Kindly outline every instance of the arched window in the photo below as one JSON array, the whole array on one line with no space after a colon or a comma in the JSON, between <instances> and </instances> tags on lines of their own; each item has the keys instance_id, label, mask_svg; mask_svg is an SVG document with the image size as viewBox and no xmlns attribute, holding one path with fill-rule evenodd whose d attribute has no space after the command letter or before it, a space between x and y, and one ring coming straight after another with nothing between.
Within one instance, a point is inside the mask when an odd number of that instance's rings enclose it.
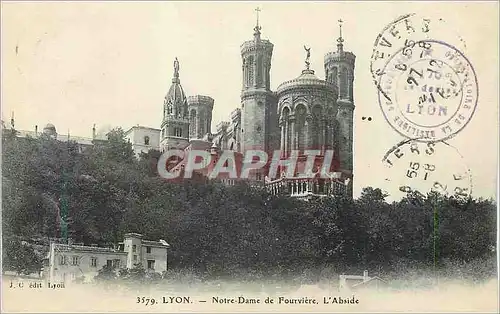
<instances>
[{"instance_id":1,"label":"arched window","mask_svg":"<svg viewBox=\"0 0 500 314\"><path fill-rule=\"evenodd\" d=\"M264 67L265 75L265 80L266 88L270 89L270 73L269 68L270 70L271 64L269 63L267 63L265 69Z\"/></svg>"},{"instance_id":2,"label":"arched window","mask_svg":"<svg viewBox=\"0 0 500 314\"><path fill-rule=\"evenodd\" d=\"M291 140L290 127L288 122L289 118L290 111L288 107L284 107L282 111L281 117L282 123L281 128L282 136L284 136L284 143L281 144L287 154L290 151L291 147L290 148Z\"/></svg>"},{"instance_id":3,"label":"arched window","mask_svg":"<svg viewBox=\"0 0 500 314\"><path fill-rule=\"evenodd\" d=\"M335 120L336 122L334 110L331 108L328 109L327 120L327 129L325 141L325 145L326 149L333 149L335 146L336 137L335 134Z\"/></svg>"},{"instance_id":4,"label":"arched window","mask_svg":"<svg viewBox=\"0 0 500 314\"><path fill-rule=\"evenodd\" d=\"M146 145L150 145L149 142L150 144L150 140L149 136L145 136L144 139L144 144Z\"/></svg>"},{"instance_id":5,"label":"arched window","mask_svg":"<svg viewBox=\"0 0 500 314\"><path fill-rule=\"evenodd\" d=\"M299 150L303 150L307 147L305 147L306 143L305 142L307 130L305 129L306 113L306 109L304 105L300 104L296 106L295 111L296 123L295 127L297 144L297 149Z\"/></svg>"},{"instance_id":6,"label":"arched window","mask_svg":"<svg viewBox=\"0 0 500 314\"><path fill-rule=\"evenodd\" d=\"M243 58L243 88L249 87L248 86L248 62L247 58Z\"/></svg>"},{"instance_id":7,"label":"arched window","mask_svg":"<svg viewBox=\"0 0 500 314\"><path fill-rule=\"evenodd\" d=\"M311 135L312 139L312 145L314 149L319 149L321 144L321 139L322 131L323 129L321 125L322 115L322 108L319 106L315 106L312 111L312 123L313 123Z\"/></svg>"},{"instance_id":8,"label":"arched window","mask_svg":"<svg viewBox=\"0 0 500 314\"><path fill-rule=\"evenodd\" d=\"M257 58L257 62L256 66L257 70L256 77L256 83L259 87L262 83L263 76L262 65L262 55L259 55Z\"/></svg>"},{"instance_id":9,"label":"arched window","mask_svg":"<svg viewBox=\"0 0 500 314\"><path fill-rule=\"evenodd\" d=\"M198 133L200 137L203 137L206 133L207 132L205 127L206 117L206 113L202 109L198 114L198 118L199 124L197 124L197 135Z\"/></svg>"},{"instance_id":10,"label":"arched window","mask_svg":"<svg viewBox=\"0 0 500 314\"><path fill-rule=\"evenodd\" d=\"M345 98L348 96L347 89L348 91L348 86L347 69L344 67L341 68L340 76L339 93L341 97L341 98Z\"/></svg>"},{"instance_id":11,"label":"arched window","mask_svg":"<svg viewBox=\"0 0 500 314\"><path fill-rule=\"evenodd\" d=\"M331 78L330 81L331 82L336 85L337 85L338 81L338 68L336 67L334 67L332 71L332 73L330 73Z\"/></svg>"},{"instance_id":12,"label":"arched window","mask_svg":"<svg viewBox=\"0 0 500 314\"><path fill-rule=\"evenodd\" d=\"M190 120L189 128L191 137L195 137L196 135L196 114L197 116L196 110L192 109L189 116Z\"/></svg>"},{"instance_id":13,"label":"arched window","mask_svg":"<svg viewBox=\"0 0 500 314\"><path fill-rule=\"evenodd\" d=\"M247 63L248 69L248 81L247 86L253 86L254 84L254 70L255 66L254 64L254 60L253 56L249 56L251 57L248 57L248 65Z\"/></svg>"}]
</instances>

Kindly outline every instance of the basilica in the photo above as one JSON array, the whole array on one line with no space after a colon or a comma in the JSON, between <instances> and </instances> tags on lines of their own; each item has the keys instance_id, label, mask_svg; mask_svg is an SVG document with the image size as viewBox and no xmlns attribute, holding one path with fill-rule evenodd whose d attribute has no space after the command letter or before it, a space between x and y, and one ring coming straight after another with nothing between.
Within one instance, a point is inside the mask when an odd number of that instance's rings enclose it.
<instances>
[{"instance_id":1,"label":"basilica","mask_svg":"<svg viewBox=\"0 0 500 314\"><path fill-rule=\"evenodd\" d=\"M128 133L135 150L140 151L152 144L163 151L173 148L187 150L193 149L210 151L214 163L223 151L230 150L242 155L248 150L262 150L270 153L276 150L282 151L282 158L286 159L290 151L320 150L319 160L326 150L334 150L335 156L332 168L336 175L331 178L302 179L281 177L275 180L266 177L266 168L250 176L253 181L263 181L271 191L303 197L311 195L328 195L340 193L352 194L353 144L353 115L354 109L353 90L355 55L350 52L344 51L341 25L336 51L326 53L324 59L325 79L319 79L309 65L310 48L304 47L307 53L304 70L296 78L286 81L279 85L276 91L270 90L270 75L273 51L273 45L270 40L261 38L261 25L256 24L252 39L241 44L242 75L241 108L236 108L231 114L229 119L216 125L215 133L211 132L212 112L215 100L207 95L186 95L183 90L179 76L179 60L174 60L174 72L171 86L165 97L163 107L163 118L159 129L132 128ZM177 161L174 170L183 168L183 161ZM305 160L299 158L298 170L302 161L302 165Z\"/></svg>"},{"instance_id":2,"label":"basilica","mask_svg":"<svg viewBox=\"0 0 500 314\"><path fill-rule=\"evenodd\" d=\"M137 155L153 149L163 152L170 149L191 150L203 150L209 152L212 159L207 163L215 165L222 152L229 150L239 157L249 150L261 150L270 154L279 149L282 159L288 159L291 151L299 152L297 170L304 169L305 159L304 150L316 150L320 152L315 161L315 165L322 162L326 151L335 152L329 172L335 174L328 177L303 178L280 176L276 178L268 178L265 168L255 171L246 180L266 186L272 193L304 198L316 196L344 195L352 197L353 167L353 118L354 108L353 91L355 54L344 50L341 24L336 50L324 54L325 79L320 79L310 67L310 48L304 47L307 55L303 71L296 77L281 83L274 92L270 87L270 74L274 47L271 41L261 37L261 27L257 21L252 38L241 44L242 76L241 107L233 110L228 120L217 124L212 133L212 112L215 100L208 95L186 95L182 87L180 77L180 64L176 57L174 62L172 83L163 101L161 124L157 127L134 126L124 133ZM168 165L170 171L183 171L185 160L175 160ZM43 133L56 133L54 125L44 127ZM95 125L92 139L86 139L84 145L91 145L96 136ZM225 182L232 185L235 180L229 178Z\"/></svg>"}]
</instances>

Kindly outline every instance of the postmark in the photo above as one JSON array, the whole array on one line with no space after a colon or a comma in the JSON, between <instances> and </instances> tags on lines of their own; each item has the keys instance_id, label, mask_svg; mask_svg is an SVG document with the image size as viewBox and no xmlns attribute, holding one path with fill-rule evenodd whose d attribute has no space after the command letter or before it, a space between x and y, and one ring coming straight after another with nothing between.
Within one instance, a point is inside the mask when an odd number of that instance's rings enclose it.
<instances>
[{"instance_id":1,"label":"postmark","mask_svg":"<svg viewBox=\"0 0 500 314\"><path fill-rule=\"evenodd\" d=\"M408 42L416 42L424 40L437 39L442 40L452 45L462 51L466 51L466 43L453 27L450 26L444 19L440 18L436 19L429 16L422 16L418 14L413 13L400 16L386 26L378 35L375 41L370 62L370 69L376 86L378 87L379 77L384 74L383 70L390 57L395 55L402 47L408 46Z\"/></svg>"},{"instance_id":2,"label":"postmark","mask_svg":"<svg viewBox=\"0 0 500 314\"><path fill-rule=\"evenodd\" d=\"M397 198L405 196L409 193L414 192L418 192L424 195L431 192L436 192L446 196L452 196L459 199L465 199L470 196L473 188L471 171L466 164L463 157L456 148L445 142L422 142L409 139L401 142L393 147L387 152L382 161L386 169L383 186L387 186L386 191L393 197ZM390 186L391 191L388 191Z\"/></svg>"},{"instance_id":3,"label":"postmark","mask_svg":"<svg viewBox=\"0 0 500 314\"><path fill-rule=\"evenodd\" d=\"M433 142L449 139L465 128L473 116L477 105L479 90L477 76L473 67L465 55L455 47L443 42L435 40L425 40L416 42L410 41L397 53L389 59L383 70L384 74L379 77L379 85L378 98L380 107L387 122L402 136L420 141Z\"/></svg>"}]
</instances>

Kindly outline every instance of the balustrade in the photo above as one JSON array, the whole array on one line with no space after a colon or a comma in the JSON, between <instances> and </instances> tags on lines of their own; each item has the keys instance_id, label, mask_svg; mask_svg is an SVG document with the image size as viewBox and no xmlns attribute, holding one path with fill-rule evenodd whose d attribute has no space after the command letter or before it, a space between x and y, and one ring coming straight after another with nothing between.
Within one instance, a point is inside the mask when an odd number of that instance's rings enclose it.
<instances>
[{"instance_id":1,"label":"balustrade","mask_svg":"<svg viewBox=\"0 0 500 314\"><path fill-rule=\"evenodd\" d=\"M326 179L317 179L319 178L310 179L306 178L302 179L288 179L280 179L266 183L266 187L269 192L274 195L284 194L285 193L293 197L302 197L310 195L337 195L346 194L347 188L343 183L336 180Z\"/></svg>"}]
</instances>

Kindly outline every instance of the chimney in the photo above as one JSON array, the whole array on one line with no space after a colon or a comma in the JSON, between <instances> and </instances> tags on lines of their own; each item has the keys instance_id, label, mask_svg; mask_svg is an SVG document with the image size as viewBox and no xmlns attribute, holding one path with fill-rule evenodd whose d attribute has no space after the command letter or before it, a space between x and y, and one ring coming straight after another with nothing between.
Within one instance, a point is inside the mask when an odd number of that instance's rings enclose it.
<instances>
[{"instance_id":1,"label":"chimney","mask_svg":"<svg viewBox=\"0 0 500 314\"><path fill-rule=\"evenodd\" d=\"M95 124L93 125L92 134L92 139L95 139L96 137L96 131Z\"/></svg>"},{"instance_id":2,"label":"chimney","mask_svg":"<svg viewBox=\"0 0 500 314\"><path fill-rule=\"evenodd\" d=\"M363 281L365 282L369 279L368 275L368 271L366 269L363 274Z\"/></svg>"},{"instance_id":3,"label":"chimney","mask_svg":"<svg viewBox=\"0 0 500 314\"><path fill-rule=\"evenodd\" d=\"M35 125L35 136L38 136L38 127L39 126Z\"/></svg>"}]
</instances>

